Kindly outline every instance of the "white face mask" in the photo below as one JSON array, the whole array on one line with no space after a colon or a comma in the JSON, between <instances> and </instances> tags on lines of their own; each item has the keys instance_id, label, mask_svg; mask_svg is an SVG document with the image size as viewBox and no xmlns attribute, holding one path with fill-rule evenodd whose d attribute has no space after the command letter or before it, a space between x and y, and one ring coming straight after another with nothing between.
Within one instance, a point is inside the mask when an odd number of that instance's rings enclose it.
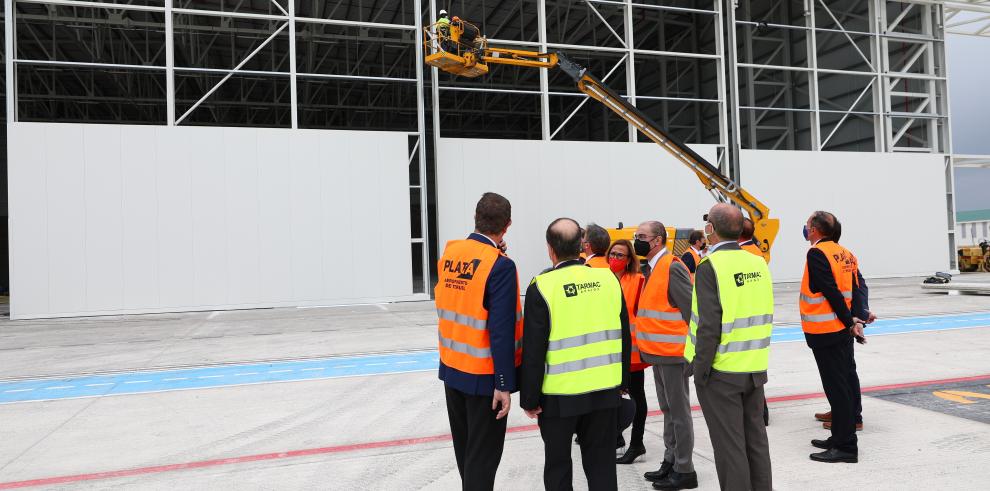
<instances>
[{"instance_id":1,"label":"white face mask","mask_svg":"<svg viewBox=\"0 0 990 491\"><path fill-rule=\"evenodd\" d=\"M716 244L715 243L711 238L711 237L714 233L714 231L713 227L709 221L705 226L703 233L704 233L706 243L710 245ZM710 233L708 230L710 226L712 226L712 230Z\"/></svg>"}]
</instances>

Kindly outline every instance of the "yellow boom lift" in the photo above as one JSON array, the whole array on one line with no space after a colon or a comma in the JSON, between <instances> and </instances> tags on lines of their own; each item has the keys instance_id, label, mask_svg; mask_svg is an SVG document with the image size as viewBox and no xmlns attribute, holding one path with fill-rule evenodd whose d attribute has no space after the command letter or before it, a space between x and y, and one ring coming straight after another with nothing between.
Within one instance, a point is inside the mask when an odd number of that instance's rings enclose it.
<instances>
[{"instance_id":1,"label":"yellow boom lift","mask_svg":"<svg viewBox=\"0 0 990 491\"><path fill-rule=\"evenodd\" d=\"M647 116L606 86L603 82L562 53L548 53L491 47L475 26L454 16L449 26L434 25L424 29L425 59L426 64L455 75L473 78L487 74L491 64L541 68L559 68L574 79L579 90L605 106L626 121L693 171L708 191L720 202L732 202L748 213L755 226L754 240L769 263L771 249L779 229L779 219L769 217L769 208L726 176L716 167L685 145L668 134ZM632 235L620 231L619 235ZM617 234L610 232L614 239Z\"/></svg>"}]
</instances>

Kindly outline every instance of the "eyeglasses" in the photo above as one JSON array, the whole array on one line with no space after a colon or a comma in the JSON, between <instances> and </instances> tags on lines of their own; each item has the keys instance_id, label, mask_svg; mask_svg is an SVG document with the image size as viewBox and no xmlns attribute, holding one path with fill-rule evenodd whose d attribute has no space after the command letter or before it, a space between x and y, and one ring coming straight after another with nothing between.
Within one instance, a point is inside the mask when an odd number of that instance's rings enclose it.
<instances>
[{"instance_id":1,"label":"eyeglasses","mask_svg":"<svg viewBox=\"0 0 990 491\"><path fill-rule=\"evenodd\" d=\"M635 236L634 234L634 239L644 241L648 241L653 239L654 238L658 237L658 235L654 235L636 234Z\"/></svg>"},{"instance_id":2,"label":"eyeglasses","mask_svg":"<svg viewBox=\"0 0 990 491\"><path fill-rule=\"evenodd\" d=\"M623 259L629 257L627 254L616 252L610 252L608 255L609 258Z\"/></svg>"}]
</instances>

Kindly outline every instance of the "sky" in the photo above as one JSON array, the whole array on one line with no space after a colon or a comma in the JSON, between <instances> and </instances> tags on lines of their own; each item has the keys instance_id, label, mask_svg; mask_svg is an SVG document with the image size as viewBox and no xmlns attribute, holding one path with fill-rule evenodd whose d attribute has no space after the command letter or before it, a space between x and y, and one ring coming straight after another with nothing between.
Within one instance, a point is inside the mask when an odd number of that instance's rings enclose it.
<instances>
[{"instance_id":1,"label":"sky","mask_svg":"<svg viewBox=\"0 0 990 491\"><path fill-rule=\"evenodd\" d=\"M958 35L947 35L947 44L950 114L953 154L990 155L990 65L987 61L990 57L990 37L978 37ZM958 211L990 209L990 169L957 169L955 175L956 207Z\"/></svg>"}]
</instances>

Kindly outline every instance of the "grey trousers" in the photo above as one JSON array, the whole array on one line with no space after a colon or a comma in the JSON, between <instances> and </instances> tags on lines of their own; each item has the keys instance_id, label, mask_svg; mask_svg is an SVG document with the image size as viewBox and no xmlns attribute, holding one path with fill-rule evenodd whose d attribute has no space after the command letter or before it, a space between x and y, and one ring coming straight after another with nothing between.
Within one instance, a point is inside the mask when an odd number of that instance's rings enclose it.
<instances>
[{"instance_id":1,"label":"grey trousers","mask_svg":"<svg viewBox=\"0 0 990 491\"><path fill-rule=\"evenodd\" d=\"M653 366L653 370L659 406L664 416L664 427L663 438L665 446L664 461L673 463L673 470L679 473L687 473L694 472L693 459L694 434L690 403L690 392L688 380L690 375L687 362L677 364L659 364Z\"/></svg>"},{"instance_id":2,"label":"grey trousers","mask_svg":"<svg viewBox=\"0 0 990 491\"><path fill-rule=\"evenodd\" d=\"M763 418L765 397L762 385L758 386L749 378L743 386L720 380L713 375L705 385L695 385L712 442L717 473L721 489L735 491L771 491L771 465L768 440Z\"/></svg>"}]
</instances>

